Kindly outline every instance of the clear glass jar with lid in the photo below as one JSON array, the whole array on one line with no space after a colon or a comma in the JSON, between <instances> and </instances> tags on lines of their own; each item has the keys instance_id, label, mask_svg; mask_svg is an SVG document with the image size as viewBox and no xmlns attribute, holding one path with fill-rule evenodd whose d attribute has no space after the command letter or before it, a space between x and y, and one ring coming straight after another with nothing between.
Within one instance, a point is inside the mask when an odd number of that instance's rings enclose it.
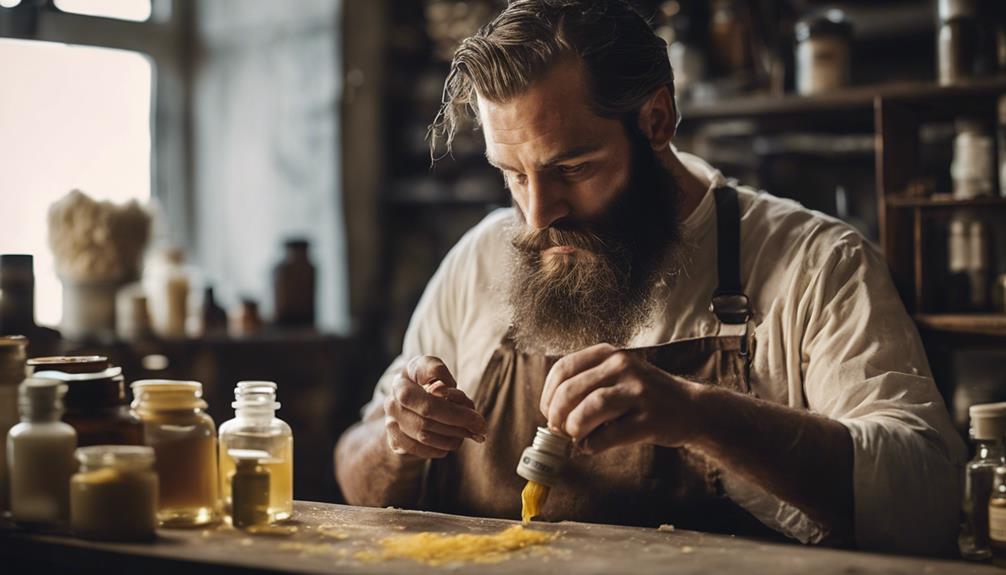
<instances>
[{"instance_id":1,"label":"clear glass jar with lid","mask_svg":"<svg viewBox=\"0 0 1006 575\"><path fill-rule=\"evenodd\" d=\"M989 529L989 501L993 491L993 481L996 468L1004 464L1004 452L1003 437L1006 430L1006 402L973 405L969 408L970 422L970 435L975 444L976 450L974 458L965 466L965 482L962 503L962 523L958 542L961 555L968 559L982 560L991 557Z\"/></svg>"},{"instance_id":2,"label":"clear glass jar with lid","mask_svg":"<svg viewBox=\"0 0 1006 575\"><path fill-rule=\"evenodd\" d=\"M134 399L131 407L144 424L144 442L155 450L155 467L159 480L158 520L163 527L186 527L210 524L218 519L218 489L215 423L205 411L207 404L202 398L202 386L200 382L171 380L140 380L132 384Z\"/></svg>"},{"instance_id":3,"label":"clear glass jar with lid","mask_svg":"<svg viewBox=\"0 0 1006 575\"><path fill-rule=\"evenodd\" d=\"M144 541L156 538L158 477L153 467L155 459L154 449L146 446L98 445L76 449L76 457L80 465L70 484L71 528L77 537L108 541Z\"/></svg>"},{"instance_id":4,"label":"clear glass jar with lid","mask_svg":"<svg viewBox=\"0 0 1006 575\"><path fill-rule=\"evenodd\" d=\"M240 381L235 388L235 400L232 404L236 417L220 425L220 484L223 503L230 516L232 505L232 480L235 470L235 459L229 454L233 450L254 450L267 453L269 458L262 458L261 465L269 472L270 484L269 517L273 521L289 518L293 511L293 433L288 424L274 415L281 403L276 402L276 383L267 381Z\"/></svg>"}]
</instances>

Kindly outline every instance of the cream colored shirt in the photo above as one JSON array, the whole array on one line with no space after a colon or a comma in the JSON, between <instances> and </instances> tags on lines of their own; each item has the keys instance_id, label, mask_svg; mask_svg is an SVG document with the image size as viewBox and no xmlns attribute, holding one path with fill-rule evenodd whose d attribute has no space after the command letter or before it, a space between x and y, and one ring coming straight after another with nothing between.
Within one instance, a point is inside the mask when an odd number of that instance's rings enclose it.
<instances>
[{"instance_id":1,"label":"cream colored shirt","mask_svg":"<svg viewBox=\"0 0 1006 575\"><path fill-rule=\"evenodd\" d=\"M881 255L855 231L837 219L804 208L797 203L738 186L741 214L742 283L756 313L752 321L756 342L751 375L752 389L761 398L837 419L849 429L854 446L855 537L860 548L933 554L953 550L958 527L960 472L966 452L936 388L916 328L903 307ZM514 215L512 208L494 211L466 234L448 254L426 288L405 335L402 355L388 368L366 410L379 409L394 374L414 355L431 355L443 359L462 389L472 397L484 368L508 327L505 272L509 246L501 228ZM718 320L708 308L716 282L716 220L713 194L709 191L683 223L687 260L677 279L659 288L661 297L650 324L633 338L632 347L721 334ZM801 511L725 470L723 477L727 495L767 525L806 544L820 541L827 533ZM712 188L728 183L722 174L695 156L678 153L685 165Z\"/></svg>"}]
</instances>

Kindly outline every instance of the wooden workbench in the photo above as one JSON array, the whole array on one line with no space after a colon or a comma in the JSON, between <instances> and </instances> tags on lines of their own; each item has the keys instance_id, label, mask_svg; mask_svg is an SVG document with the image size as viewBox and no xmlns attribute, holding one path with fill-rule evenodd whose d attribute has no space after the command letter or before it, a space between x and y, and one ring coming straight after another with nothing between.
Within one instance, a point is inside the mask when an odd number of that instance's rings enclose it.
<instances>
[{"instance_id":1,"label":"wooden workbench","mask_svg":"<svg viewBox=\"0 0 1006 575\"><path fill-rule=\"evenodd\" d=\"M547 549L523 550L504 562L493 564L460 564L432 567L405 560L366 563L353 558L358 551L376 548L375 542L389 535L422 531L457 533L495 533L515 522L390 509L378 509L305 502L296 503L296 532L288 535L250 535L225 526L193 530L162 530L157 541L149 544L111 544L86 542L63 536L31 533L6 526L0 531L0 573L86 572L148 574L167 572L175 574L261 572L326 573L518 573L554 575L557 570L582 575L624 573L690 574L695 573L795 574L882 573L894 574L945 573L1004 573L990 565L875 554L754 541L746 539L679 530L670 531L577 523L535 524L536 529L563 532Z\"/></svg>"}]
</instances>

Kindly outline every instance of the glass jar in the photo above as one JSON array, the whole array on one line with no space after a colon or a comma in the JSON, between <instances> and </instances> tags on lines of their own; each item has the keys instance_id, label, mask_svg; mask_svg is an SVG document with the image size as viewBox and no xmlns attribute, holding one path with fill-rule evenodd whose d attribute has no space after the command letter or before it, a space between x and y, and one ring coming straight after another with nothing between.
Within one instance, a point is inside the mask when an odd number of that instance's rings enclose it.
<instances>
[{"instance_id":1,"label":"glass jar","mask_svg":"<svg viewBox=\"0 0 1006 575\"><path fill-rule=\"evenodd\" d=\"M25 379L25 362L27 339L22 336L0 336L0 513L9 510L9 477L6 448L6 439L8 431L19 422L20 418L18 411L18 385Z\"/></svg>"},{"instance_id":2,"label":"glass jar","mask_svg":"<svg viewBox=\"0 0 1006 575\"><path fill-rule=\"evenodd\" d=\"M969 408L970 422L970 435L976 446L976 456L965 466L965 480L962 504L962 523L958 541L961 554L964 558L978 560L988 559L991 555L989 532L989 499L992 494L995 469L1004 464L1003 434L1006 429L1006 402L998 403L974 405Z\"/></svg>"},{"instance_id":3,"label":"glass jar","mask_svg":"<svg viewBox=\"0 0 1006 575\"><path fill-rule=\"evenodd\" d=\"M994 470L993 485L988 510L988 526L990 546L994 564L999 567L1006 567L1006 466L999 466Z\"/></svg>"},{"instance_id":4,"label":"glass jar","mask_svg":"<svg viewBox=\"0 0 1006 575\"><path fill-rule=\"evenodd\" d=\"M266 381L241 381L235 388L235 401L231 404L235 409L235 417L220 426L220 482L223 504L229 515L232 510L232 479L235 472L235 459L231 454L232 450L252 450L266 453L268 457L261 457L261 466L269 472L270 482L269 516L272 521L288 519L293 513L293 434L288 424L274 415L281 405L276 401L276 383Z\"/></svg>"},{"instance_id":5,"label":"glass jar","mask_svg":"<svg viewBox=\"0 0 1006 575\"><path fill-rule=\"evenodd\" d=\"M143 446L98 445L77 449L76 456L80 466L70 483L71 528L76 536L89 539L109 541L147 541L156 537L158 477L154 469L155 454L152 448Z\"/></svg>"},{"instance_id":6,"label":"glass jar","mask_svg":"<svg viewBox=\"0 0 1006 575\"><path fill-rule=\"evenodd\" d=\"M143 445L143 427L138 417L131 412L126 401L121 367L111 367L94 373L68 373L61 371L38 371L32 377L58 380L67 384L68 390L64 400L65 410L63 421L74 427L78 435L78 445L82 447L103 444L128 445Z\"/></svg>"},{"instance_id":7,"label":"glass jar","mask_svg":"<svg viewBox=\"0 0 1006 575\"><path fill-rule=\"evenodd\" d=\"M231 511L232 525L236 528L246 528L267 525L273 517L270 511L271 497L271 473L266 463L271 457L265 451L233 449L227 453L235 461L235 468L231 475L231 483L232 504Z\"/></svg>"},{"instance_id":8,"label":"glass jar","mask_svg":"<svg viewBox=\"0 0 1006 575\"><path fill-rule=\"evenodd\" d=\"M143 421L144 442L155 450L155 470L159 476L158 519L161 525L167 527L188 527L208 524L216 521L218 513L218 499L216 441L216 431L213 419L204 411L208 405L202 398L202 386L199 382L170 380L140 380L132 384L134 399L132 406L135 413Z\"/></svg>"},{"instance_id":9,"label":"glass jar","mask_svg":"<svg viewBox=\"0 0 1006 575\"><path fill-rule=\"evenodd\" d=\"M802 95L820 94L847 86L849 82L850 70L850 43L852 35L852 25L841 10L831 9L799 21L794 29L797 42L796 55L796 76L797 92Z\"/></svg>"}]
</instances>

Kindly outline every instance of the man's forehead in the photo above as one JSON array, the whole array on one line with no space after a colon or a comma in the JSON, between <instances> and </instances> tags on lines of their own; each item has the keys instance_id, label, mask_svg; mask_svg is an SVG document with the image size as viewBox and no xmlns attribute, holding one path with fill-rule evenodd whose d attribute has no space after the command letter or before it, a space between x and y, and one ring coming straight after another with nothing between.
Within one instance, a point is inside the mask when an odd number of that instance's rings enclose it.
<instances>
[{"instance_id":1,"label":"man's forehead","mask_svg":"<svg viewBox=\"0 0 1006 575\"><path fill-rule=\"evenodd\" d=\"M570 142L582 143L588 139L596 138L602 120L589 108L585 85L578 64L559 63L523 93L505 102L496 102L482 97L478 98L479 114L488 149L530 145L566 145Z\"/></svg>"}]
</instances>

